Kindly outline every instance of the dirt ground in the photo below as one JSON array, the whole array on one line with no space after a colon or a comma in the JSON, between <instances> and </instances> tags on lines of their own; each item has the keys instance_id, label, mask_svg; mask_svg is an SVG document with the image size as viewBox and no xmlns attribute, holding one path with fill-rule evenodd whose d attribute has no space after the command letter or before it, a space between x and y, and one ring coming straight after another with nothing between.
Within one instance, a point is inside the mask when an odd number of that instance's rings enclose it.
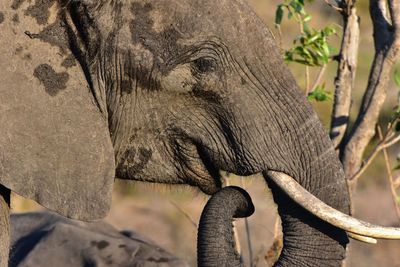
<instances>
[{"instance_id":1,"label":"dirt ground","mask_svg":"<svg viewBox=\"0 0 400 267\"><path fill-rule=\"evenodd\" d=\"M207 200L206 196L194 189L183 186L167 186L151 185L143 183L133 183L119 182L116 186L111 211L105 220L119 229L134 230L146 236L164 248L189 262L192 266L196 266L196 238L197 232L196 225L199 220L201 211ZM233 177L231 183L245 188L251 195L257 211L248 219L249 223L251 244L255 266L259 267L270 266L264 257L272 245L276 219L276 208L269 191L261 177L241 179ZM398 226L399 222L393 208L393 203L385 187L381 185L375 185L360 190L355 194L354 202L356 209L355 216L370 222L387 226ZM377 245L364 244L353 240L349 249L348 267L360 267L383 266L393 267L400 266L400 241L389 241L379 240ZM249 260L248 245L244 220L240 219L237 224L243 256L247 267ZM13 197L14 212L41 209L29 200L24 200L19 197Z\"/></svg>"}]
</instances>

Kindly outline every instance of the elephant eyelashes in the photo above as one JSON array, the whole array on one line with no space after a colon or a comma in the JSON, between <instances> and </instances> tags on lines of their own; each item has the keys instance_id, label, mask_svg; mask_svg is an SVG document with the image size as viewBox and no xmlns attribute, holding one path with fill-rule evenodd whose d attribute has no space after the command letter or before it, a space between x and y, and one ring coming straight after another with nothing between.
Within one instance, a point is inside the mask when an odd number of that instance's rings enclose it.
<instances>
[{"instance_id":1,"label":"elephant eyelashes","mask_svg":"<svg viewBox=\"0 0 400 267\"><path fill-rule=\"evenodd\" d=\"M203 58L199 58L193 61L193 65L197 72L201 73L205 73L214 72L217 68L217 63L215 59L207 57L201 57Z\"/></svg>"}]
</instances>

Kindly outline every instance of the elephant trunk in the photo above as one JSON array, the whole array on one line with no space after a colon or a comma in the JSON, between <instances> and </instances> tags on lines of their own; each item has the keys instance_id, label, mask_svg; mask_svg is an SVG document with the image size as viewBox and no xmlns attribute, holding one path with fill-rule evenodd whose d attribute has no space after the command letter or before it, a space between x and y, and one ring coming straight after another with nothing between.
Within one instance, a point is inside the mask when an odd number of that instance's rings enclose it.
<instances>
[{"instance_id":1,"label":"elephant trunk","mask_svg":"<svg viewBox=\"0 0 400 267\"><path fill-rule=\"evenodd\" d=\"M282 222L283 240L283 247L279 258L273 267L286 267L301 266L307 267L330 266L340 267L342 261L345 257L345 249L348 239L346 232L316 217L300 206L284 193L274 182L270 181L269 185L273 193L274 199L278 206L278 211Z\"/></svg>"},{"instance_id":2,"label":"elephant trunk","mask_svg":"<svg viewBox=\"0 0 400 267\"><path fill-rule=\"evenodd\" d=\"M279 267L300 266L304 267L333 266L340 267L345 256L346 245L349 241L346 232L319 218L302 207L278 185L280 180L271 179L271 170L263 173L266 180L272 191L274 199L278 206L278 211L282 221L283 239L283 246L280 257L274 266ZM283 170L284 173L296 178L297 183L318 199L332 207L344 213L349 214L349 197L344 174L340 163L334 150L325 134L322 125L315 125L311 131L304 132L297 136L297 141L299 145L293 144L295 150L300 151L301 147L305 147L298 158L292 158L294 166L298 166L297 170Z\"/></svg>"},{"instance_id":3,"label":"elephant trunk","mask_svg":"<svg viewBox=\"0 0 400 267\"><path fill-rule=\"evenodd\" d=\"M249 217L255 211L250 196L242 188L231 186L224 188L212 196L206 205L202 213L199 226L198 237L198 267L220 267L227 266L232 267L237 266L241 266L240 258L235 249L235 244L233 236L233 231L232 222L233 218Z\"/></svg>"},{"instance_id":4,"label":"elephant trunk","mask_svg":"<svg viewBox=\"0 0 400 267\"><path fill-rule=\"evenodd\" d=\"M346 246L348 239L346 232L317 217L309 212L287 195L286 191L269 176L272 172L282 173L289 176L306 191L321 201L345 214L349 214L349 196L345 176L343 169L326 131L311 106L297 88L296 84L292 77L284 67L269 68L256 61L248 68L260 83L260 87L264 93L261 98L254 94L252 98L255 104L247 108L251 113L247 118L256 118L254 125L250 130L254 133L259 133L254 138L256 145L249 149L249 158L255 158L255 162L262 162L263 174L272 191L282 221L283 237L283 248L279 259L275 266L307 267L312 266L341 266L342 261L345 257ZM269 86L275 86L280 89L270 94ZM245 144L252 146L252 141Z\"/></svg>"}]
</instances>

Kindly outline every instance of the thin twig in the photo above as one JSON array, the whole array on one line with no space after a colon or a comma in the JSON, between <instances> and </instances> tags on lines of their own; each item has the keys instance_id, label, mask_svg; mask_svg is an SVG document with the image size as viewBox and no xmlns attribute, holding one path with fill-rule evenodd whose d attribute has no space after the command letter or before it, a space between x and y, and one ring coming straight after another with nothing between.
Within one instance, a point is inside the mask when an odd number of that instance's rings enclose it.
<instances>
[{"instance_id":1,"label":"thin twig","mask_svg":"<svg viewBox=\"0 0 400 267\"><path fill-rule=\"evenodd\" d=\"M188 219L195 228L196 230L198 229L198 225L190 216L190 215L185 212L181 207L171 200L169 200L170 203Z\"/></svg>"},{"instance_id":2,"label":"thin twig","mask_svg":"<svg viewBox=\"0 0 400 267\"><path fill-rule=\"evenodd\" d=\"M393 183L394 188L397 189L400 185L400 178L396 178Z\"/></svg>"},{"instance_id":3,"label":"thin twig","mask_svg":"<svg viewBox=\"0 0 400 267\"><path fill-rule=\"evenodd\" d=\"M247 217L246 216L245 221L246 236L248 247L249 253L249 257L250 267L253 267L254 265L253 256L253 252L251 238L251 233L249 221ZM245 184L244 186L243 178L240 178L242 188L245 189Z\"/></svg>"},{"instance_id":4,"label":"thin twig","mask_svg":"<svg viewBox=\"0 0 400 267\"><path fill-rule=\"evenodd\" d=\"M306 94L307 96L310 90L310 76L309 67L307 66L305 66L305 82Z\"/></svg>"},{"instance_id":5,"label":"thin twig","mask_svg":"<svg viewBox=\"0 0 400 267\"><path fill-rule=\"evenodd\" d=\"M324 0L327 5L339 12L343 12L343 9L337 6L336 6L329 2L329 0Z\"/></svg>"},{"instance_id":6,"label":"thin twig","mask_svg":"<svg viewBox=\"0 0 400 267\"><path fill-rule=\"evenodd\" d=\"M398 218L400 222L400 211L399 206L397 203L397 195L396 190L394 185L394 181L390 166L388 154L386 148L384 148L383 151L384 158L385 160L385 164L389 180L389 183L391 191L393 201L397 217L399 217ZM382 131L380 127L378 125L378 133L380 140L383 140Z\"/></svg>"},{"instance_id":7,"label":"thin twig","mask_svg":"<svg viewBox=\"0 0 400 267\"><path fill-rule=\"evenodd\" d=\"M250 227L249 222L247 218L245 218L245 225L247 240L249 252L250 267L253 267L253 252L251 240L250 233Z\"/></svg>"},{"instance_id":8,"label":"thin twig","mask_svg":"<svg viewBox=\"0 0 400 267\"><path fill-rule=\"evenodd\" d=\"M278 34L278 38L279 38L278 42L280 50L282 51L284 50L283 48L282 33L280 25L276 25L276 27ZM273 35L273 33L271 34L275 37L275 35ZM277 40L275 38L273 39Z\"/></svg>"},{"instance_id":9,"label":"thin twig","mask_svg":"<svg viewBox=\"0 0 400 267\"><path fill-rule=\"evenodd\" d=\"M321 68L314 83L314 84L311 89L310 92L313 92L317 87L319 85L324 74L327 66L325 63Z\"/></svg>"},{"instance_id":10,"label":"thin twig","mask_svg":"<svg viewBox=\"0 0 400 267\"><path fill-rule=\"evenodd\" d=\"M394 123L389 123L389 125L385 134L385 135L381 141L379 142L370 155L364 162L359 169L353 176L349 178L349 181L353 183L357 181L358 179L364 172L373 161L380 151L389 147L395 144L399 141L400 141L400 135L392 139L389 139L393 136L393 132L392 132Z\"/></svg>"},{"instance_id":11,"label":"thin twig","mask_svg":"<svg viewBox=\"0 0 400 267\"><path fill-rule=\"evenodd\" d=\"M387 143L383 145L383 148L387 148L395 144L399 141L400 141L400 135L398 135L398 136L390 140L389 139Z\"/></svg>"}]
</instances>

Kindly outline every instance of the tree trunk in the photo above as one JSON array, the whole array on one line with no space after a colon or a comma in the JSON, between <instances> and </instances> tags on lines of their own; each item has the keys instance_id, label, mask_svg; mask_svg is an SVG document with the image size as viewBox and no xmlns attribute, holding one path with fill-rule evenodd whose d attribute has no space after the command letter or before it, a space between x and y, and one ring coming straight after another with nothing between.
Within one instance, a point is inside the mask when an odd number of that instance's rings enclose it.
<instances>
[{"instance_id":1,"label":"tree trunk","mask_svg":"<svg viewBox=\"0 0 400 267\"><path fill-rule=\"evenodd\" d=\"M0 267L7 267L8 265L9 252L10 238L10 226L9 222L10 214L10 190L4 186L0 185Z\"/></svg>"}]
</instances>

